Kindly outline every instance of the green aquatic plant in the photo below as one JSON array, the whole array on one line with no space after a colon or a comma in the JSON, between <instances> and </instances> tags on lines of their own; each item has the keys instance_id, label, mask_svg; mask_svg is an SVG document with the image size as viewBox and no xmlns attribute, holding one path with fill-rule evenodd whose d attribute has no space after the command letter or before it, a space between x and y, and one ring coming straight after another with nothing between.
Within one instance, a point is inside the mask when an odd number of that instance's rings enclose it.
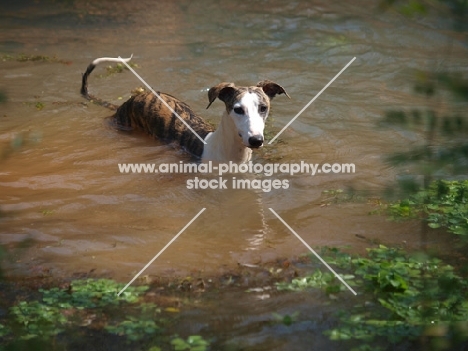
<instances>
[{"instance_id":1,"label":"green aquatic plant","mask_svg":"<svg viewBox=\"0 0 468 351\"><path fill-rule=\"evenodd\" d=\"M35 102L24 102L23 104L27 106L32 106L36 108L36 110L41 111L43 108L44 110L45 104L42 102L39 101Z\"/></svg>"},{"instance_id":2,"label":"green aquatic plant","mask_svg":"<svg viewBox=\"0 0 468 351\"><path fill-rule=\"evenodd\" d=\"M56 306L49 306L37 301L28 302L23 301L10 309L11 314L14 316L15 321L24 329L19 337L21 339L29 339L37 337L44 338L49 338L58 334L64 331L68 321L63 313L63 308Z\"/></svg>"},{"instance_id":3,"label":"green aquatic plant","mask_svg":"<svg viewBox=\"0 0 468 351\"><path fill-rule=\"evenodd\" d=\"M72 63L71 62L67 60L61 59L55 56L56 55L52 56L33 54L25 54L23 53L15 55L4 54L0 56L1 61L7 61L30 62L48 62L66 64L68 65Z\"/></svg>"},{"instance_id":4,"label":"green aquatic plant","mask_svg":"<svg viewBox=\"0 0 468 351\"><path fill-rule=\"evenodd\" d=\"M203 339L203 337L198 335L189 336L186 340L179 337L174 338L171 343L175 351L204 351L208 350L209 342Z\"/></svg>"},{"instance_id":5,"label":"green aquatic plant","mask_svg":"<svg viewBox=\"0 0 468 351\"><path fill-rule=\"evenodd\" d=\"M424 218L428 223L429 227L434 228L445 228L451 233L459 235L468 235L468 180L462 181L453 181L439 180L431 183L427 190L421 190L408 198L389 205L388 209L391 216L396 219Z\"/></svg>"},{"instance_id":6,"label":"green aquatic plant","mask_svg":"<svg viewBox=\"0 0 468 351\"><path fill-rule=\"evenodd\" d=\"M111 76L115 74L122 73L125 71L129 71L126 65L119 63L118 63L114 65L110 65L106 66L106 73L104 74L98 75L99 78L103 78ZM138 65L130 62L129 61L128 65L133 68L140 68Z\"/></svg>"},{"instance_id":7,"label":"green aquatic plant","mask_svg":"<svg viewBox=\"0 0 468 351\"><path fill-rule=\"evenodd\" d=\"M129 317L129 318L115 325L109 325L105 327L108 332L122 336L126 336L130 341L136 341L141 339L146 336L154 334L160 331L161 327L157 325L153 319L143 319L135 317Z\"/></svg>"},{"instance_id":8,"label":"green aquatic plant","mask_svg":"<svg viewBox=\"0 0 468 351\"><path fill-rule=\"evenodd\" d=\"M200 336L191 336L184 340L175 335L163 335L165 328L170 324L170 320L161 315L161 310L154 302L144 302L143 295L149 286L130 286L118 296L124 285L109 279L84 279L72 281L67 288L53 287L49 289L39 289L42 298L31 301L21 301L10 308L8 318L0 321L0 349L31 349L30 345L44 344L44 349L50 349L49 344L55 345L59 339L58 335L75 337L77 329L79 337L85 333L88 326L95 332L122 337L122 342L127 342L130 349L137 345L141 349L142 345L149 344L148 350L153 351L163 350L170 345L177 350L200 351L208 350L209 343Z\"/></svg>"},{"instance_id":9,"label":"green aquatic plant","mask_svg":"<svg viewBox=\"0 0 468 351\"><path fill-rule=\"evenodd\" d=\"M45 339L50 338L64 331L69 327L85 324L92 310L120 306L124 304L133 304L139 301L141 296L148 288L147 286L129 287L119 297L117 293L122 289L123 285L108 279L87 279L72 281L68 289L55 287L50 289L40 289L42 296L41 301L22 301L10 308L14 329L17 337L22 339L41 338ZM151 325L142 320L139 324L130 318L128 323L123 322L113 329L111 327L110 332L115 331L122 334L127 330L131 332L128 337L131 339L140 332L141 327L147 333ZM9 326L1 326L0 333L9 334Z\"/></svg>"},{"instance_id":10,"label":"green aquatic plant","mask_svg":"<svg viewBox=\"0 0 468 351\"><path fill-rule=\"evenodd\" d=\"M302 291L309 288L319 288L324 290L328 294L332 294L347 289L332 273L328 272L323 272L319 269L311 274L304 277L300 277L292 279L291 282L283 282L277 283L277 289L281 291L282 290L297 291ZM347 274L341 277L347 281L354 279L354 275Z\"/></svg>"},{"instance_id":11,"label":"green aquatic plant","mask_svg":"<svg viewBox=\"0 0 468 351\"><path fill-rule=\"evenodd\" d=\"M381 245L377 248L368 249L368 255L364 256L348 254L337 249L323 248L322 255L327 262L338 267L342 271L347 271L358 292L364 295L350 308L343 309L339 314L339 325L331 329L325 333L333 340L360 340L365 343L384 342L393 344L405 341L416 341L422 337L453 342L468 339L468 280L458 275L453 267L436 258L421 253L409 254L398 248L389 248ZM334 290L335 281L329 277L323 278L327 273L319 274L315 272L305 277L294 279L291 285L279 284L278 289L286 288L293 290L312 288L326 289L328 283Z\"/></svg>"},{"instance_id":12,"label":"green aquatic plant","mask_svg":"<svg viewBox=\"0 0 468 351\"><path fill-rule=\"evenodd\" d=\"M300 313L297 311L290 315L289 314L283 315L277 313L273 313L273 320L276 322L284 324L286 326L290 326L297 321L298 318Z\"/></svg>"},{"instance_id":13,"label":"green aquatic plant","mask_svg":"<svg viewBox=\"0 0 468 351\"><path fill-rule=\"evenodd\" d=\"M149 288L147 286L129 287L119 297L117 294L123 287L123 285L112 280L108 279L86 279L72 281L70 285L70 291L59 288L43 289L38 290L43 293L43 302L49 305L60 305L64 307L83 308L89 308L104 307L112 305L119 305L121 302L131 304L137 302L142 294Z\"/></svg>"}]
</instances>

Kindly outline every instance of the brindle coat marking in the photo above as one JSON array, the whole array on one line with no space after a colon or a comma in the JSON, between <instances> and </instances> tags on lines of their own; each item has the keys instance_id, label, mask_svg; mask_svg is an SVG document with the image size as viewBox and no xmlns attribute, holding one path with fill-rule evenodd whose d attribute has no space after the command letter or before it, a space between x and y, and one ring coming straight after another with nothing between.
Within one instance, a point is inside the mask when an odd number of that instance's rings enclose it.
<instances>
[{"instance_id":1,"label":"brindle coat marking","mask_svg":"<svg viewBox=\"0 0 468 351\"><path fill-rule=\"evenodd\" d=\"M210 140L211 149L204 145L199 138L188 129L180 119L161 102L151 91L133 96L120 106L109 103L88 93L87 84L87 79L98 63L105 61L120 62L120 59L110 58L95 59L83 74L81 92L86 98L108 108L116 111L113 117L116 126L122 130L138 129L142 130L156 138L169 142L175 142L192 154L201 158L206 147L208 154L213 154L213 145L222 148L236 147L247 148L236 134L238 146L224 145L226 132L223 128L223 119L228 118L236 103L247 93L256 94L260 107L259 115L265 120L269 111L270 101L276 94L284 94L289 97L284 88L273 82L266 80L259 82L257 86L247 87L237 87L232 83L221 83L210 89L208 93L209 103L207 108L218 98L226 104L226 110L218 130L218 137L214 129L200 117L185 103L170 95L157 92L160 97L189 125L193 128L202 139ZM261 139L248 147L260 147L263 143L263 127ZM230 131L235 133L240 135L240 132Z\"/></svg>"},{"instance_id":2,"label":"brindle coat marking","mask_svg":"<svg viewBox=\"0 0 468 351\"><path fill-rule=\"evenodd\" d=\"M145 93L133 96L118 108L113 118L118 127L125 129L136 128L144 131L156 138L169 142L175 142L194 155L198 157L202 156L204 145L196 135L186 127L182 121L171 111L151 92ZM160 97L180 116L195 130L199 136L203 139L215 129L194 113L189 106L172 96L167 94L157 92Z\"/></svg>"}]
</instances>

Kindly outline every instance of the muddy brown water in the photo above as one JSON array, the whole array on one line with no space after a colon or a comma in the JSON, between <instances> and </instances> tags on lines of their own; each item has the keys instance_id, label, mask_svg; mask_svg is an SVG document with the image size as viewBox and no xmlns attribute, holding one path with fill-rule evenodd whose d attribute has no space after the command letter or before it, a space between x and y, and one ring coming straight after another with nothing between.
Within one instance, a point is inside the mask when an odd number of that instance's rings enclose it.
<instances>
[{"instance_id":1,"label":"muddy brown water","mask_svg":"<svg viewBox=\"0 0 468 351\"><path fill-rule=\"evenodd\" d=\"M0 162L0 243L12 249L13 261L7 264L9 274L33 275L45 270L60 275L89 271L127 282L203 208L207 209L144 274L181 275L197 272L219 274L239 264L256 265L283 257L295 257L307 250L268 209L272 208L312 246L349 246L358 252L368 245L359 236L391 244L402 244L415 248L423 244L442 246L446 239L434 234L422 243L419 223L391 223L383 217L368 215L375 207L365 202L331 202L321 193L326 190L352 188L377 194L405 170L392 168L383 161L384 155L422 142L422 135L395 129L377 128L377 122L387 108L421 108L431 103L412 93L412 69L466 70L467 45L445 19L429 16L417 22L392 12L382 13L370 2L360 1L338 5L323 1L310 2L258 1L241 3L206 0L198 2L84 2L20 1L1 5L0 64L0 88L8 97L8 102L0 105L0 142L5 151L22 135L23 145ZM280 137L280 141L254 154L253 162L355 163L355 174L274 176L289 183L289 188L267 192L247 190L188 190L185 182L194 175L166 174L120 174L118 163L174 163L190 161L185 153L138 133L117 132L105 122L111 111L85 101L79 94L81 74L92 59L103 56L124 57L132 54L139 74L154 88L177 96L204 117L218 123L224 106L219 100L206 110L208 88L224 80L247 86L267 77L285 87L292 99L279 96L273 100L269 127L277 132L353 58L357 59ZM95 70L89 83L92 93L115 103L122 103L140 83L130 72L106 76L105 65ZM21 62L10 58L20 54L56 57L50 61ZM445 111L449 106L439 99L435 107ZM32 245L17 247L24 239L32 239Z\"/></svg>"}]
</instances>

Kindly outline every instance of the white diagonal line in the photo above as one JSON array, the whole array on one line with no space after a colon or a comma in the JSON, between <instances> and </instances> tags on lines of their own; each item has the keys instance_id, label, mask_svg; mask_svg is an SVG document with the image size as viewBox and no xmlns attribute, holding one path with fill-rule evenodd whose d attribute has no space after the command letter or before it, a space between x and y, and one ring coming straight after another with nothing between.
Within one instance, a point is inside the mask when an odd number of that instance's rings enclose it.
<instances>
[{"instance_id":1,"label":"white diagonal line","mask_svg":"<svg viewBox=\"0 0 468 351\"><path fill-rule=\"evenodd\" d=\"M272 208L269 208L270 211L288 228L305 246L323 263L335 276L338 279L355 295L357 295L357 293L334 271L315 251L286 223Z\"/></svg>"},{"instance_id":2,"label":"white diagonal line","mask_svg":"<svg viewBox=\"0 0 468 351\"><path fill-rule=\"evenodd\" d=\"M303 107L303 109L298 112L295 117L291 119L289 123L283 127L281 131L273 138L270 140L268 144L271 144L279 135L283 133L283 131L291 125L295 120L318 98L324 90L328 88L333 82L339 76L349 67L356 58L355 56L334 78L311 100L308 104Z\"/></svg>"},{"instance_id":3,"label":"white diagonal line","mask_svg":"<svg viewBox=\"0 0 468 351\"><path fill-rule=\"evenodd\" d=\"M120 56L118 57L121 61L138 79L156 96L173 114L180 119L191 132L206 145L207 144L189 124L176 112L175 112L173 108L169 106L165 100L161 98L159 94L153 90L153 88L146 83L136 72L136 71L131 68L124 60Z\"/></svg>"},{"instance_id":4,"label":"white diagonal line","mask_svg":"<svg viewBox=\"0 0 468 351\"><path fill-rule=\"evenodd\" d=\"M180 231L163 249L161 249L157 255L153 257L153 259L147 263L147 265L137 274L135 276L121 291L117 294L118 296L123 292L140 276L142 272L148 268L168 247L193 223L206 209L207 208L203 208L195 217L193 217L191 221L183 228Z\"/></svg>"}]
</instances>

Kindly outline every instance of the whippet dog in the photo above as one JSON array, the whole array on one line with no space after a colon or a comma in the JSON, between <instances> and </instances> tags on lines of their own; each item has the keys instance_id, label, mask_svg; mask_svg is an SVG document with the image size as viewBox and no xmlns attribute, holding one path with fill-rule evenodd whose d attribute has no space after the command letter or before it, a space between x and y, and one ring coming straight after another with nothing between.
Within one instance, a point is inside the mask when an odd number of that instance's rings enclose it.
<instances>
[{"instance_id":1,"label":"whippet dog","mask_svg":"<svg viewBox=\"0 0 468 351\"><path fill-rule=\"evenodd\" d=\"M88 93L87 83L88 77L98 64L104 62L121 62L121 58L98 58L89 65L82 78L81 94L88 99L116 111L113 117L116 126L122 130L140 129L153 136L168 142L175 142L194 156L201 158L202 162L211 161L219 163L233 162L240 163L248 162L251 158L252 150L263 146L265 121L270 109L270 102L276 95L283 94L289 97L284 88L270 80L263 80L255 86L245 87L238 87L233 83L221 83L209 89L208 94L209 103L207 109L217 98L225 103L225 110L218 127L215 131L212 126L196 115L188 105L174 97L164 93L156 93L205 141L206 145L156 96L151 92L145 92L133 96L120 106L109 103Z\"/></svg>"}]
</instances>

